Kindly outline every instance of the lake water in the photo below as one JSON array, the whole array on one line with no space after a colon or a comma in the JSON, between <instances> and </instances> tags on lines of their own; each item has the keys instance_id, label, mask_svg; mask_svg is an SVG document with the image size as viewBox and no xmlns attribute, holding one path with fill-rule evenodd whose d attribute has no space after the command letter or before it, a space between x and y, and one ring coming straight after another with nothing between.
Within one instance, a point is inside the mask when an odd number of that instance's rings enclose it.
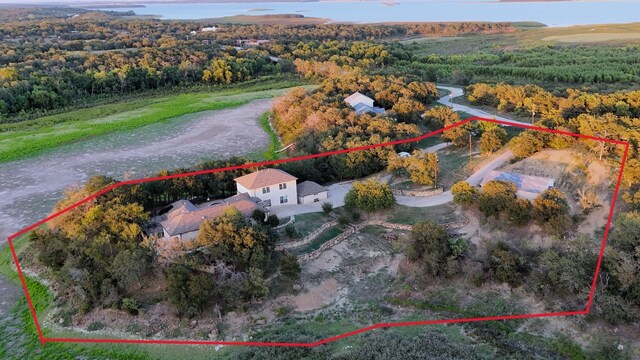
<instances>
[{"instance_id":1,"label":"lake water","mask_svg":"<svg viewBox=\"0 0 640 360\"><path fill-rule=\"evenodd\" d=\"M586 24L619 23L640 21L640 0L600 1L516 2L441 0L412 1L408 0L385 0L381 1L352 2L346 1L268 3L217 3L161 4L146 4L144 8L133 8L103 9L123 11L131 10L140 15L156 15L166 19L203 19L237 15L290 14L301 14L308 17L330 18L335 21L342 21L368 23L382 22L419 21L536 21L552 26L562 26Z\"/></svg>"}]
</instances>

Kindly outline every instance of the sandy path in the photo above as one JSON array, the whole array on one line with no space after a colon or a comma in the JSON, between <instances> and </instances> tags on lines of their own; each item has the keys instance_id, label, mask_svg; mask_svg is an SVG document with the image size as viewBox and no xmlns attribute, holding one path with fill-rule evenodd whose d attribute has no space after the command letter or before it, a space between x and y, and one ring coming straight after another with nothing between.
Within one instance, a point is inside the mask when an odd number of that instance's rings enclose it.
<instances>
[{"instance_id":1,"label":"sandy path","mask_svg":"<svg viewBox=\"0 0 640 360\"><path fill-rule=\"evenodd\" d=\"M130 131L112 134L64 146L46 154L0 165L0 244L4 243L9 235L45 217L67 187L80 184L95 174L103 174L120 179L145 177L159 170L194 165L206 159L227 157L264 150L269 143L269 139L257 122L258 117L272 106L272 99L262 99L236 108L216 111L210 111L179 117L166 122L150 125Z\"/></svg>"}]
</instances>

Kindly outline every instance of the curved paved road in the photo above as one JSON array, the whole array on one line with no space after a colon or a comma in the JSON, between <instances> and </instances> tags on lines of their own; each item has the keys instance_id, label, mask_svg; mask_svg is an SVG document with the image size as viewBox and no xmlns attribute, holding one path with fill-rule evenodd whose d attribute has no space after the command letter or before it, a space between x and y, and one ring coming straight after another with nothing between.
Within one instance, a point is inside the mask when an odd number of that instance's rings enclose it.
<instances>
[{"instance_id":1,"label":"curved paved road","mask_svg":"<svg viewBox=\"0 0 640 360\"><path fill-rule=\"evenodd\" d=\"M442 97L437 101L444 105L451 107L453 110L465 112L472 115L491 119L495 119L511 123L517 124L530 125L529 123L523 122L508 118L500 116L475 108L469 106L458 104L453 102L452 99L458 97L463 96L463 90L462 88L446 86L437 86L440 88L450 91L450 94Z\"/></svg>"},{"instance_id":2,"label":"curved paved road","mask_svg":"<svg viewBox=\"0 0 640 360\"><path fill-rule=\"evenodd\" d=\"M427 207L441 205L453 201L453 196L450 190L438 195L425 197L396 196L396 202L399 204L411 207ZM512 152L510 150L501 154L487 163L465 180L471 185L474 186L479 185L486 174L500 167L505 163L509 161L513 156Z\"/></svg>"}]
</instances>

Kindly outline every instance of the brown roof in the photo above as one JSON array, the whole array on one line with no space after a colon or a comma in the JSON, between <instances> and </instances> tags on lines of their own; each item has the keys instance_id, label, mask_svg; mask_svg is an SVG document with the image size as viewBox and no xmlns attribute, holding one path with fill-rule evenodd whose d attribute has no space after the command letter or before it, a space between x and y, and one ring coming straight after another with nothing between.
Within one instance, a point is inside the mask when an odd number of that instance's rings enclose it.
<instances>
[{"instance_id":1,"label":"brown roof","mask_svg":"<svg viewBox=\"0 0 640 360\"><path fill-rule=\"evenodd\" d=\"M248 189L255 189L287 182L290 181L295 181L297 178L281 170L268 168L270 169L261 170L235 179L237 183Z\"/></svg>"},{"instance_id":2,"label":"brown roof","mask_svg":"<svg viewBox=\"0 0 640 360\"><path fill-rule=\"evenodd\" d=\"M250 215L256 209L261 207L249 198L248 194L242 194L220 201L210 202L195 206L189 200L181 200L172 204L173 208L167 214L167 219L161 222L162 226L170 236L177 235L199 230L201 223L206 219L213 219L221 215L229 208L234 208L246 215Z\"/></svg>"},{"instance_id":3,"label":"brown roof","mask_svg":"<svg viewBox=\"0 0 640 360\"><path fill-rule=\"evenodd\" d=\"M328 191L328 189L312 181L306 181L297 185L297 196L300 197L311 195L319 194L319 193Z\"/></svg>"}]
</instances>

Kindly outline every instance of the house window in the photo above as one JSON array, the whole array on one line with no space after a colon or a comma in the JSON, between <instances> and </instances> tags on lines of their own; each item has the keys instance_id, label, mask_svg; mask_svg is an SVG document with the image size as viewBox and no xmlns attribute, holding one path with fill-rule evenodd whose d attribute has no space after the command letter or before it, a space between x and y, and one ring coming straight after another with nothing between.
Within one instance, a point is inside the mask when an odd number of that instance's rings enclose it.
<instances>
[{"instance_id":1,"label":"house window","mask_svg":"<svg viewBox=\"0 0 640 360\"><path fill-rule=\"evenodd\" d=\"M286 189L286 183L281 183L283 184L279 184L279 190L283 190Z\"/></svg>"},{"instance_id":2,"label":"house window","mask_svg":"<svg viewBox=\"0 0 640 360\"><path fill-rule=\"evenodd\" d=\"M262 193L265 194L270 193L270 189L269 187L265 187L263 188L262 189Z\"/></svg>"},{"instance_id":3,"label":"house window","mask_svg":"<svg viewBox=\"0 0 640 360\"><path fill-rule=\"evenodd\" d=\"M318 198L314 198L314 202L319 202L320 199Z\"/></svg>"},{"instance_id":4,"label":"house window","mask_svg":"<svg viewBox=\"0 0 640 360\"><path fill-rule=\"evenodd\" d=\"M286 195L282 195L284 196L280 196L280 204L283 204L288 202L288 196Z\"/></svg>"}]
</instances>

